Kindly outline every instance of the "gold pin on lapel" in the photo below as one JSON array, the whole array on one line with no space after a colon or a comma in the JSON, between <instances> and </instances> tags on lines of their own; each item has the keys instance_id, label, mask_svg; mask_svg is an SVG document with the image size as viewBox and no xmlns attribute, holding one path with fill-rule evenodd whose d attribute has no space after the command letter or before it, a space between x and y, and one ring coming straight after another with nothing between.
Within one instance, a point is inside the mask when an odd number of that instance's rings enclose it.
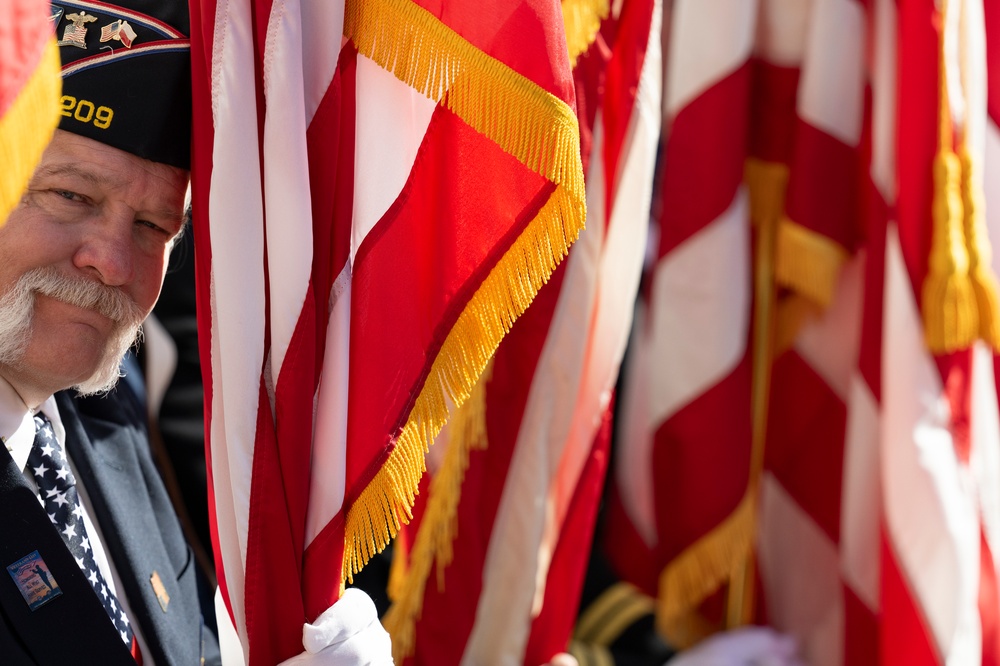
<instances>
[{"instance_id":1,"label":"gold pin on lapel","mask_svg":"<svg viewBox=\"0 0 1000 666\"><path fill-rule=\"evenodd\" d=\"M157 571L154 570L150 578L150 581L156 597L160 605L163 612L167 612L167 608L170 598Z\"/></svg>"},{"instance_id":2,"label":"gold pin on lapel","mask_svg":"<svg viewBox=\"0 0 1000 666\"><path fill-rule=\"evenodd\" d=\"M57 43L61 46L74 46L83 49L87 48L85 41L87 30L86 24L97 20L96 16L89 15L84 12L78 12L66 15L66 17L72 23L65 28L62 40Z\"/></svg>"}]
</instances>

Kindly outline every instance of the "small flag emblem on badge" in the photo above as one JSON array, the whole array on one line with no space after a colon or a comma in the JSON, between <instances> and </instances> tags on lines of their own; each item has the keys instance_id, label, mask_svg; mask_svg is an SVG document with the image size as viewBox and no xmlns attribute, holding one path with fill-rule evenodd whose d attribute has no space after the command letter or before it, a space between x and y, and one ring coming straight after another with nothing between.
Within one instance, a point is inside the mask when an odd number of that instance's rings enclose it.
<instances>
[{"instance_id":1,"label":"small flag emblem on badge","mask_svg":"<svg viewBox=\"0 0 1000 666\"><path fill-rule=\"evenodd\" d=\"M7 570L29 607L33 611L62 594L59 586L37 550L8 566Z\"/></svg>"},{"instance_id":2,"label":"small flag emblem on badge","mask_svg":"<svg viewBox=\"0 0 1000 666\"><path fill-rule=\"evenodd\" d=\"M56 43L61 46L73 46L83 49L87 49L85 41L87 30L86 24L97 20L96 16L89 15L84 12L80 12L66 15L71 24L65 28L62 40Z\"/></svg>"},{"instance_id":3,"label":"small flag emblem on badge","mask_svg":"<svg viewBox=\"0 0 1000 666\"><path fill-rule=\"evenodd\" d=\"M119 40L126 48L130 48L132 44L137 36L132 27L124 20L116 20L110 24L102 27L101 33L100 42L107 42L113 40Z\"/></svg>"}]
</instances>

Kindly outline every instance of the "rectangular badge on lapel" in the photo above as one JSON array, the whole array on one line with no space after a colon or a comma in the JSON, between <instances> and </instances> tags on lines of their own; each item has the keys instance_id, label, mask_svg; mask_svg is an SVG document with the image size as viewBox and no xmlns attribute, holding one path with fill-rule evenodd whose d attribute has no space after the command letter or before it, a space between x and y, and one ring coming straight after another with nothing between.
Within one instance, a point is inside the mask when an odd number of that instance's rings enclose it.
<instances>
[{"instance_id":1,"label":"rectangular badge on lapel","mask_svg":"<svg viewBox=\"0 0 1000 666\"><path fill-rule=\"evenodd\" d=\"M7 570L28 606L33 611L61 595L62 591L37 550L6 567Z\"/></svg>"},{"instance_id":2,"label":"rectangular badge on lapel","mask_svg":"<svg viewBox=\"0 0 1000 666\"><path fill-rule=\"evenodd\" d=\"M167 607L169 603L170 598L166 590L158 573L154 570L150 578L150 581L157 599L164 613L167 611Z\"/></svg>"}]
</instances>

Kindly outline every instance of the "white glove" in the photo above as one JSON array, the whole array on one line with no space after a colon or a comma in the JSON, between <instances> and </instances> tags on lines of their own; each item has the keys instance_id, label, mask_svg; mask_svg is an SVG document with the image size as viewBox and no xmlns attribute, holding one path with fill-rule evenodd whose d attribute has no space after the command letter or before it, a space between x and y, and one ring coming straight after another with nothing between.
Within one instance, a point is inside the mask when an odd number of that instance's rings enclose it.
<instances>
[{"instance_id":1,"label":"white glove","mask_svg":"<svg viewBox=\"0 0 1000 666\"><path fill-rule=\"evenodd\" d=\"M349 588L339 600L317 618L316 622L303 626L303 640L304 652L283 662L278 666L393 666L390 637L380 623L374 604L367 594L356 588Z\"/></svg>"},{"instance_id":2,"label":"white glove","mask_svg":"<svg viewBox=\"0 0 1000 666\"><path fill-rule=\"evenodd\" d=\"M665 666L803 666L797 655L797 642L793 636L785 635L766 627L746 627L719 634L707 639L691 649L683 652L670 659Z\"/></svg>"}]
</instances>

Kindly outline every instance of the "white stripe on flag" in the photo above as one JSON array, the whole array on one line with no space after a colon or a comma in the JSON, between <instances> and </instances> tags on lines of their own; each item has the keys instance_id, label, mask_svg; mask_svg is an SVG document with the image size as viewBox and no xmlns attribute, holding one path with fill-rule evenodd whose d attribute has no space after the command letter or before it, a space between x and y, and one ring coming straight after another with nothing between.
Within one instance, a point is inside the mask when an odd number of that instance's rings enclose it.
<instances>
[{"instance_id":1,"label":"white stripe on flag","mask_svg":"<svg viewBox=\"0 0 1000 666\"><path fill-rule=\"evenodd\" d=\"M356 128L355 181L351 252L352 265L359 246L396 199L406 182L437 103L407 85L366 57L358 54L357 61Z\"/></svg>"},{"instance_id":2,"label":"white stripe on flag","mask_svg":"<svg viewBox=\"0 0 1000 666\"><path fill-rule=\"evenodd\" d=\"M771 64L786 67L799 67L805 51L809 15L813 4L813 0L761 0L755 42L755 54Z\"/></svg>"},{"instance_id":3,"label":"white stripe on flag","mask_svg":"<svg viewBox=\"0 0 1000 666\"><path fill-rule=\"evenodd\" d=\"M857 0L814 0L797 102L797 114L806 122L826 132L849 146L858 146L861 131L864 87L861 82L864 69L866 26L864 6Z\"/></svg>"},{"instance_id":4,"label":"white stripe on flag","mask_svg":"<svg viewBox=\"0 0 1000 666\"><path fill-rule=\"evenodd\" d=\"M304 541L306 548L342 507L346 490L346 462L350 349L351 279L350 264L346 263L334 282L329 301L330 310L321 379L316 399L314 448L310 476L310 497Z\"/></svg>"},{"instance_id":5,"label":"white stripe on flag","mask_svg":"<svg viewBox=\"0 0 1000 666\"><path fill-rule=\"evenodd\" d=\"M978 511L969 492L971 479L958 462L950 429L950 414L938 370L924 344L922 323L903 258L895 225L890 223L887 239L883 337L883 483L886 529L904 573L913 590L916 601L928 621L934 641L946 664L976 664L981 660L980 626L977 606L980 556Z\"/></svg>"},{"instance_id":6,"label":"white stripe on flag","mask_svg":"<svg viewBox=\"0 0 1000 666\"><path fill-rule=\"evenodd\" d=\"M650 414L654 430L668 418L730 373L743 358L746 350L750 313L749 216L747 191L741 186L728 210L718 218L659 261L654 274L650 308L651 316L652 358L660 359L660 371L653 374L650 395Z\"/></svg>"},{"instance_id":7,"label":"white stripe on flag","mask_svg":"<svg viewBox=\"0 0 1000 666\"><path fill-rule=\"evenodd\" d=\"M217 39L213 42L212 101L215 131L209 205L213 257L212 280L212 410L213 480L217 506L218 530L225 577L241 640L247 641L243 600L249 502L260 377L256 359L263 360L265 327L262 210L261 194L255 185L260 180L253 46L252 25L248 3L219 0L215 22Z\"/></svg>"},{"instance_id":8,"label":"white stripe on flag","mask_svg":"<svg viewBox=\"0 0 1000 666\"><path fill-rule=\"evenodd\" d=\"M894 203L896 199L896 89L897 50L896 45L897 16L894 0L875 0L873 15L874 64L870 73L872 89L872 141L871 176L883 199L889 203Z\"/></svg>"},{"instance_id":9,"label":"white stripe on flag","mask_svg":"<svg viewBox=\"0 0 1000 666\"><path fill-rule=\"evenodd\" d=\"M264 59L264 91L267 108L264 124L264 191L269 287L270 373L276 386L283 362L301 313L311 276L312 256L312 216L306 136L307 121L304 103L301 18L297 1L273 3L269 17Z\"/></svg>"},{"instance_id":10,"label":"white stripe on flag","mask_svg":"<svg viewBox=\"0 0 1000 666\"><path fill-rule=\"evenodd\" d=\"M801 657L811 666L841 666L843 662L844 634L844 608L839 571L839 556L836 546L769 471L762 476L760 496L760 514L757 540L761 573L768 605L770 621L777 627L796 636L800 643Z\"/></svg>"},{"instance_id":11,"label":"white stripe on flag","mask_svg":"<svg viewBox=\"0 0 1000 666\"><path fill-rule=\"evenodd\" d=\"M672 119L680 110L714 84L743 65L750 56L753 44L758 6L758 0L675 0L671 20L671 35L667 65L665 111L667 117Z\"/></svg>"}]
</instances>

